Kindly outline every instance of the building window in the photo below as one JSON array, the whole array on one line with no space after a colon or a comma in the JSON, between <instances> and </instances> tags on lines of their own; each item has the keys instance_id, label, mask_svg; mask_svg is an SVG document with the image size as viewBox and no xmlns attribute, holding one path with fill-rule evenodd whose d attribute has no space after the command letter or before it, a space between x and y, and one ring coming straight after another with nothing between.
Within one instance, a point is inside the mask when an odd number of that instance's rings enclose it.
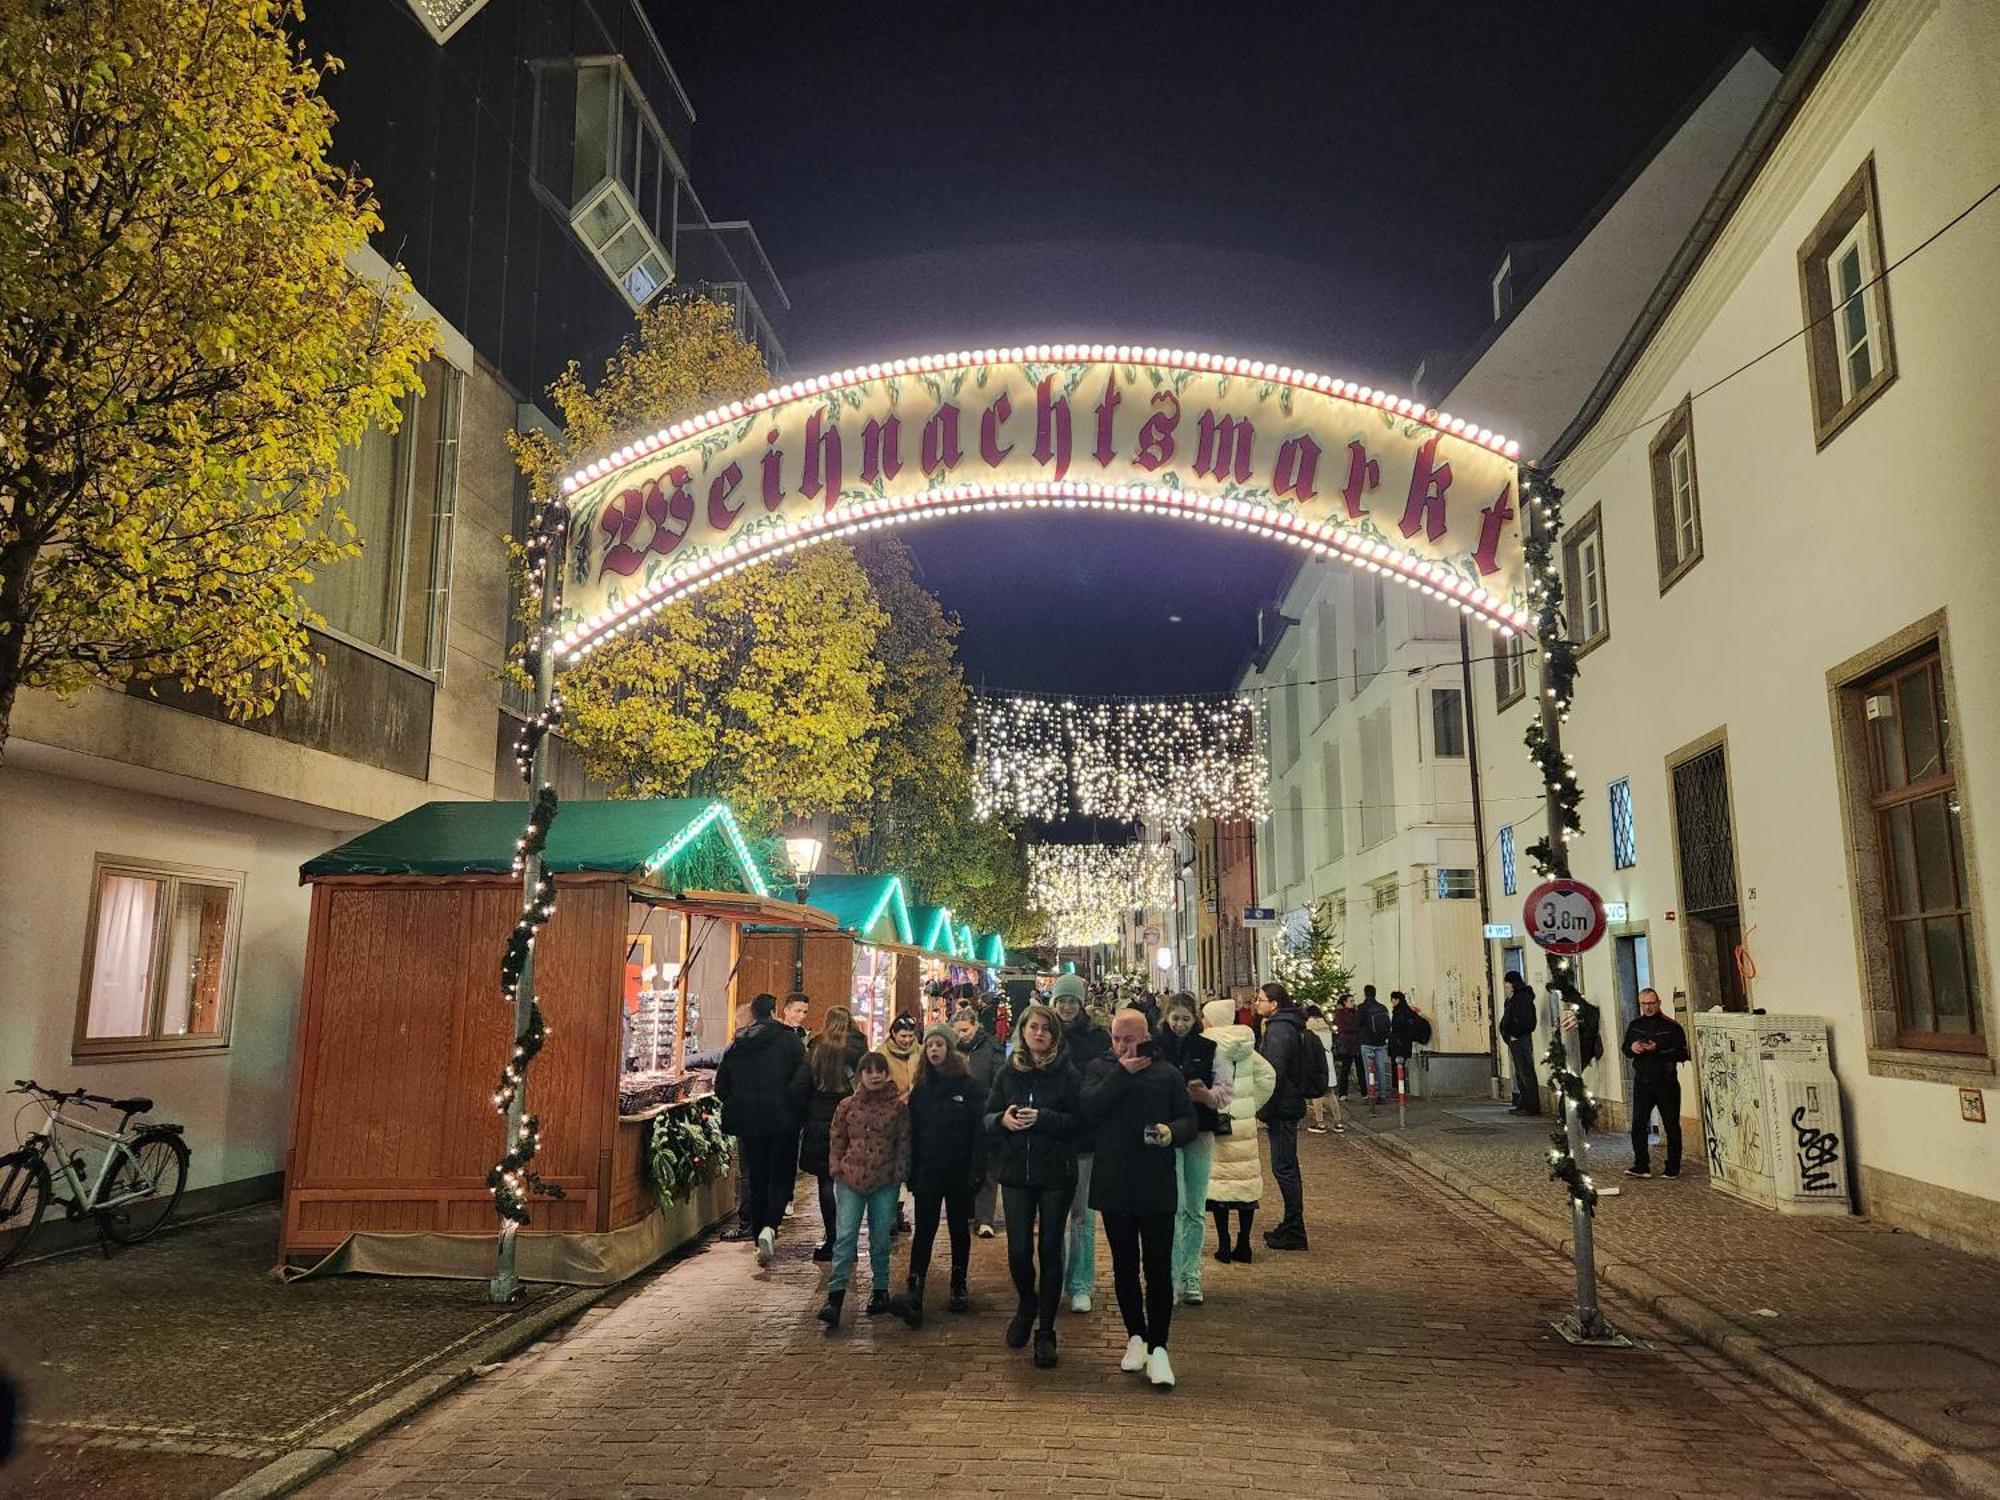
<instances>
[{"instance_id":1,"label":"building window","mask_svg":"<svg viewBox=\"0 0 2000 1500\"><path fill-rule=\"evenodd\" d=\"M1287 791L1287 814L1286 833L1288 846L1286 861L1288 881L1295 882L1303 879L1307 865L1305 816L1301 789L1294 785Z\"/></svg>"},{"instance_id":2,"label":"building window","mask_svg":"<svg viewBox=\"0 0 2000 1500\"><path fill-rule=\"evenodd\" d=\"M1321 720L1338 704L1340 676L1343 670L1339 647L1338 608L1329 588L1328 595L1317 603L1317 643L1315 659L1318 679L1317 714Z\"/></svg>"},{"instance_id":3,"label":"building window","mask_svg":"<svg viewBox=\"0 0 2000 1500\"><path fill-rule=\"evenodd\" d=\"M1869 798L1879 876L1875 918L1884 937L1895 1004L1897 1041L1900 1046L1960 1051L1981 1051L1979 969L1975 959L1964 833L1939 653L1934 644L1923 653L1854 687L1865 726Z\"/></svg>"},{"instance_id":4,"label":"building window","mask_svg":"<svg viewBox=\"0 0 2000 1500\"><path fill-rule=\"evenodd\" d=\"M1353 653L1354 694L1358 695L1386 665L1386 640L1384 586L1379 575L1356 575L1354 580L1355 642Z\"/></svg>"},{"instance_id":5,"label":"building window","mask_svg":"<svg viewBox=\"0 0 2000 1500\"><path fill-rule=\"evenodd\" d=\"M1373 910L1379 912L1394 910L1399 904L1399 886L1393 878L1375 883L1371 888L1371 901Z\"/></svg>"},{"instance_id":6,"label":"building window","mask_svg":"<svg viewBox=\"0 0 2000 1500\"><path fill-rule=\"evenodd\" d=\"M1463 758L1466 752L1462 693L1460 689L1431 689L1431 701L1434 754L1440 758Z\"/></svg>"},{"instance_id":7,"label":"building window","mask_svg":"<svg viewBox=\"0 0 2000 1500\"><path fill-rule=\"evenodd\" d=\"M241 873L165 865L101 856L95 861L81 994L73 1042L77 1059L161 1051L220 1051L228 1045L235 953L243 880Z\"/></svg>"},{"instance_id":8,"label":"building window","mask_svg":"<svg viewBox=\"0 0 2000 1500\"><path fill-rule=\"evenodd\" d=\"M583 244L632 308L643 307L675 277L674 259L666 247L673 245L681 203L681 173L667 134L621 59L600 57L537 63L535 182L556 203Z\"/></svg>"},{"instance_id":9,"label":"building window","mask_svg":"<svg viewBox=\"0 0 2000 1500\"><path fill-rule=\"evenodd\" d=\"M1571 529L1564 543L1566 604L1570 634L1579 650L1589 650L1608 635L1608 598L1600 512L1594 508L1583 521Z\"/></svg>"},{"instance_id":10,"label":"building window","mask_svg":"<svg viewBox=\"0 0 2000 1500\"><path fill-rule=\"evenodd\" d=\"M1437 867L1436 872L1436 897L1441 900L1469 900L1477 898L1476 875L1474 869Z\"/></svg>"},{"instance_id":11,"label":"building window","mask_svg":"<svg viewBox=\"0 0 2000 1500\"><path fill-rule=\"evenodd\" d=\"M1322 791L1326 812L1324 824L1327 834L1327 864L1342 859L1345 854L1345 819L1343 775L1338 742L1330 737L1322 743Z\"/></svg>"},{"instance_id":12,"label":"building window","mask_svg":"<svg viewBox=\"0 0 2000 1500\"><path fill-rule=\"evenodd\" d=\"M1502 882L1502 895L1513 896L1518 894L1515 837L1511 824L1500 828L1498 843Z\"/></svg>"},{"instance_id":13,"label":"building window","mask_svg":"<svg viewBox=\"0 0 2000 1500\"><path fill-rule=\"evenodd\" d=\"M1497 637L1493 657L1496 711L1505 710L1525 695L1525 663L1527 650L1525 638L1516 637Z\"/></svg>"},{"instance_id":14,"label":"building window","mask_svg":"<svg viewBox=\"0 0 2000 1500\"><path fill-rule=\"evenodd\" d=\"M1620 870L1633 867L1637 861L1632 795L1628 779L1622 778L1611 783L1609 789L1609 804L1613 867Z\"/></svg>"},{"instance_id":15,"label":"building window","mask_svg":"<svg viewBox=\"0 0 2000 1500\"><path fill-rule=\"evenodd\" d=\"M1389 711L1386 706L1363 718L1360 728L1360 745L1362 764L1362 802L1360 824L1360 848L1371 848L1389 839L1395 831L1392 754L1393 748Z\"/></svg>"},{"instance_id":16,"label":"building window","mask_svg":"<svg viewBox=\"0 0 2000 1500\"><path fill-rule=\"evenodd\" d=\"M408 0L411 9L435 42L442 44L447 41L485 4L487 0Z\"/></svg>"},{"instance_id":17,"label":"building window","mask_svg":"<svg viewBox=\"0 0 2000 1500\"><path fill-rule=\"evenodd\" d=\"M1663 593L1701 558L1699 502L1690 400L1684 399L1677 411L1654 438L1649 451L1660 585Z\"/></svg>"},{"instance_id":18,"label":"building window","mask_svg":"<svg viewBox=\"0 0 2000 1500\"><path fill-rule=\"evenodd\" d=\"M1872 157L1851 178L1798 253L1807 332L1806 345L1817 443L1822 446L1895 380L1895 364L1874 170Z\"/></svg>"},{"instance_id":19,"label":"building window","mask_svg":"<svg viewBox=\"0 0 2000 1500\"><path fill-rule=\"evenodd\" d=\"M340 461L348 483L335 503L352 525L361 553L326 566L298 591L302 601L319 613L330 632L429 672L443 666L457 482L463 374L437 358L421 366L423 390L405 396L400 423L393 433L371 428L357 446L343 450ZM329 512L323 524L338 526Z\"/></svg>"}]
</instances>

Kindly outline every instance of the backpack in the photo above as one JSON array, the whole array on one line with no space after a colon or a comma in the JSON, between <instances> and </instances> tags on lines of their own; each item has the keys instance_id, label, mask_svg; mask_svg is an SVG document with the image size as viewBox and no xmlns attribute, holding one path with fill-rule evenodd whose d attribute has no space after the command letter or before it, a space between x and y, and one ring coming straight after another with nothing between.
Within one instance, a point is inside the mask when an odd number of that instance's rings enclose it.
<instances>
[{"instance_id":1,"label":"backpack","mask_svg":"<svg viewBox=\"0 0 2000 1500\"><path fill-rule=\"evenodd\" d=\"M1302 1098L1309 1101L1324 1097L1330 1090L1327 1050L1316 1035L1302 1030L1298 1048L1299 1062L1297 1082Z\"/></svg>"},{"instance_id":2,"label":"backpack","mask_svg":"<svg viewBox=\"0 0 2000 1500\"><path fill-rule=\"evenodd\" d=\"M1364 1008L1361 1017L1361 1033L1364 1044L1372 1046L1386 1046L1392 1038L1392 1024L1388 1009L1378 1003L1371 1009Z\"/></svg>"},{"instance_id":3,"label":"backpack","mask_svg":"<svg viewBox=\"0 0 2000 1500\"><path fill-rule=\"evenodd\" d=\"M1432 1025L1428 1018L1412 1011L1413 1040L1416 1044L1428 1046L1432 1037Z\"/></svg>"}]
</instances>

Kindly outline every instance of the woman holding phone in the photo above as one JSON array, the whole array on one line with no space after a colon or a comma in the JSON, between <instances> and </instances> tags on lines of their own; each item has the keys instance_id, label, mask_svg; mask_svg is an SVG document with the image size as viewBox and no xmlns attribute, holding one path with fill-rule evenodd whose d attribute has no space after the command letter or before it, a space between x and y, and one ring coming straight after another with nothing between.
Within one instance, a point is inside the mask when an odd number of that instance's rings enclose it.
<instances>
[{"instance_id":1,"label":"woman holding phone","mask_svg":"<svg viewBox=\"0 0 2000 1500\"><path fill-rule=\"evenodd\" d=\"M1035 1329L1034 1364L1043 1369L1057 1364L1055 1320L1063 1285L1065 1228L1077 1179L1076 1146L1080 1081L1063 1044L1061 1023L1051 1008L1036 1002L1025 1009L1016 1028L1019 1040L1007 1065L997 1075L986 1105L985 1127L993 1144L992 1172L1002 1188L1010 1268L1020 1301L1005 1334L1009 1347L1020 1349Z\"/></svg>"}]
</instances>

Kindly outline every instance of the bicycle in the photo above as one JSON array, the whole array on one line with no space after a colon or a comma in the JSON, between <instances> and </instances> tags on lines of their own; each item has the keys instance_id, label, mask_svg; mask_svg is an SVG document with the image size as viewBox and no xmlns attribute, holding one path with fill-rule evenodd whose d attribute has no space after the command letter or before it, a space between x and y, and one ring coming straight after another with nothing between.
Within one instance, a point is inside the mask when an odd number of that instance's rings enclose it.
<instances>
[{"instance_id":1,"label":"bicycle","mask_svg":"<svg viewBox=\"0 0 2000 1500\"><path fill-rule=\"evenodd\" d=\"M52 1198L62 1204L70 1221L93 1215L105 1240L131 1246L153 1236L172 1214L185 1188L190 1156L181 1125L156 1122L130 1128L133 1117L152 1111L153 1100L142 1097L115 1099L81 1090L55 1091L30 1080L16 1080L10 1093L27 1094L45 1113L47 1129L29 1135L18 1149L0 1156L0 1270L18 1258L36 1231ZM92 1176L82 1151L60 1149L58 1130L82 1133L106 1143L104 1156ZM68 1117L64 1110L73 1105L90 1110L102 1105L123 1112L117 1130L108 1130ZM69 1192L67 1198L54 1195L56 1175Z\"/></svg>"}]
</instances>

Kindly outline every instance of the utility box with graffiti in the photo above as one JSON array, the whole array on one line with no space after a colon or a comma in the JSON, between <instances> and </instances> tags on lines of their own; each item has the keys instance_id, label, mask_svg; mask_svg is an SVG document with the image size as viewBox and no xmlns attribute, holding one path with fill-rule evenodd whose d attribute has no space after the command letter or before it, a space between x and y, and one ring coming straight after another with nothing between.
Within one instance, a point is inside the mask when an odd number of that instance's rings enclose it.
<instances>
[{"instance_id":1,"label":"utility box with graffiti","mask_svg":"<svg viewBox=\"0 0 2000 1500\"><path fill-rule=\"evenodd\" d=\"M1705 1153L1711 1185L1748 1201L1786 1213L1850 1213L1847 1152L1838 1088L1829 1057L1826 1021L1823 1017L1714 1011L1694 1015L1695 1049Z\"/></svg>"}]
</instances>

